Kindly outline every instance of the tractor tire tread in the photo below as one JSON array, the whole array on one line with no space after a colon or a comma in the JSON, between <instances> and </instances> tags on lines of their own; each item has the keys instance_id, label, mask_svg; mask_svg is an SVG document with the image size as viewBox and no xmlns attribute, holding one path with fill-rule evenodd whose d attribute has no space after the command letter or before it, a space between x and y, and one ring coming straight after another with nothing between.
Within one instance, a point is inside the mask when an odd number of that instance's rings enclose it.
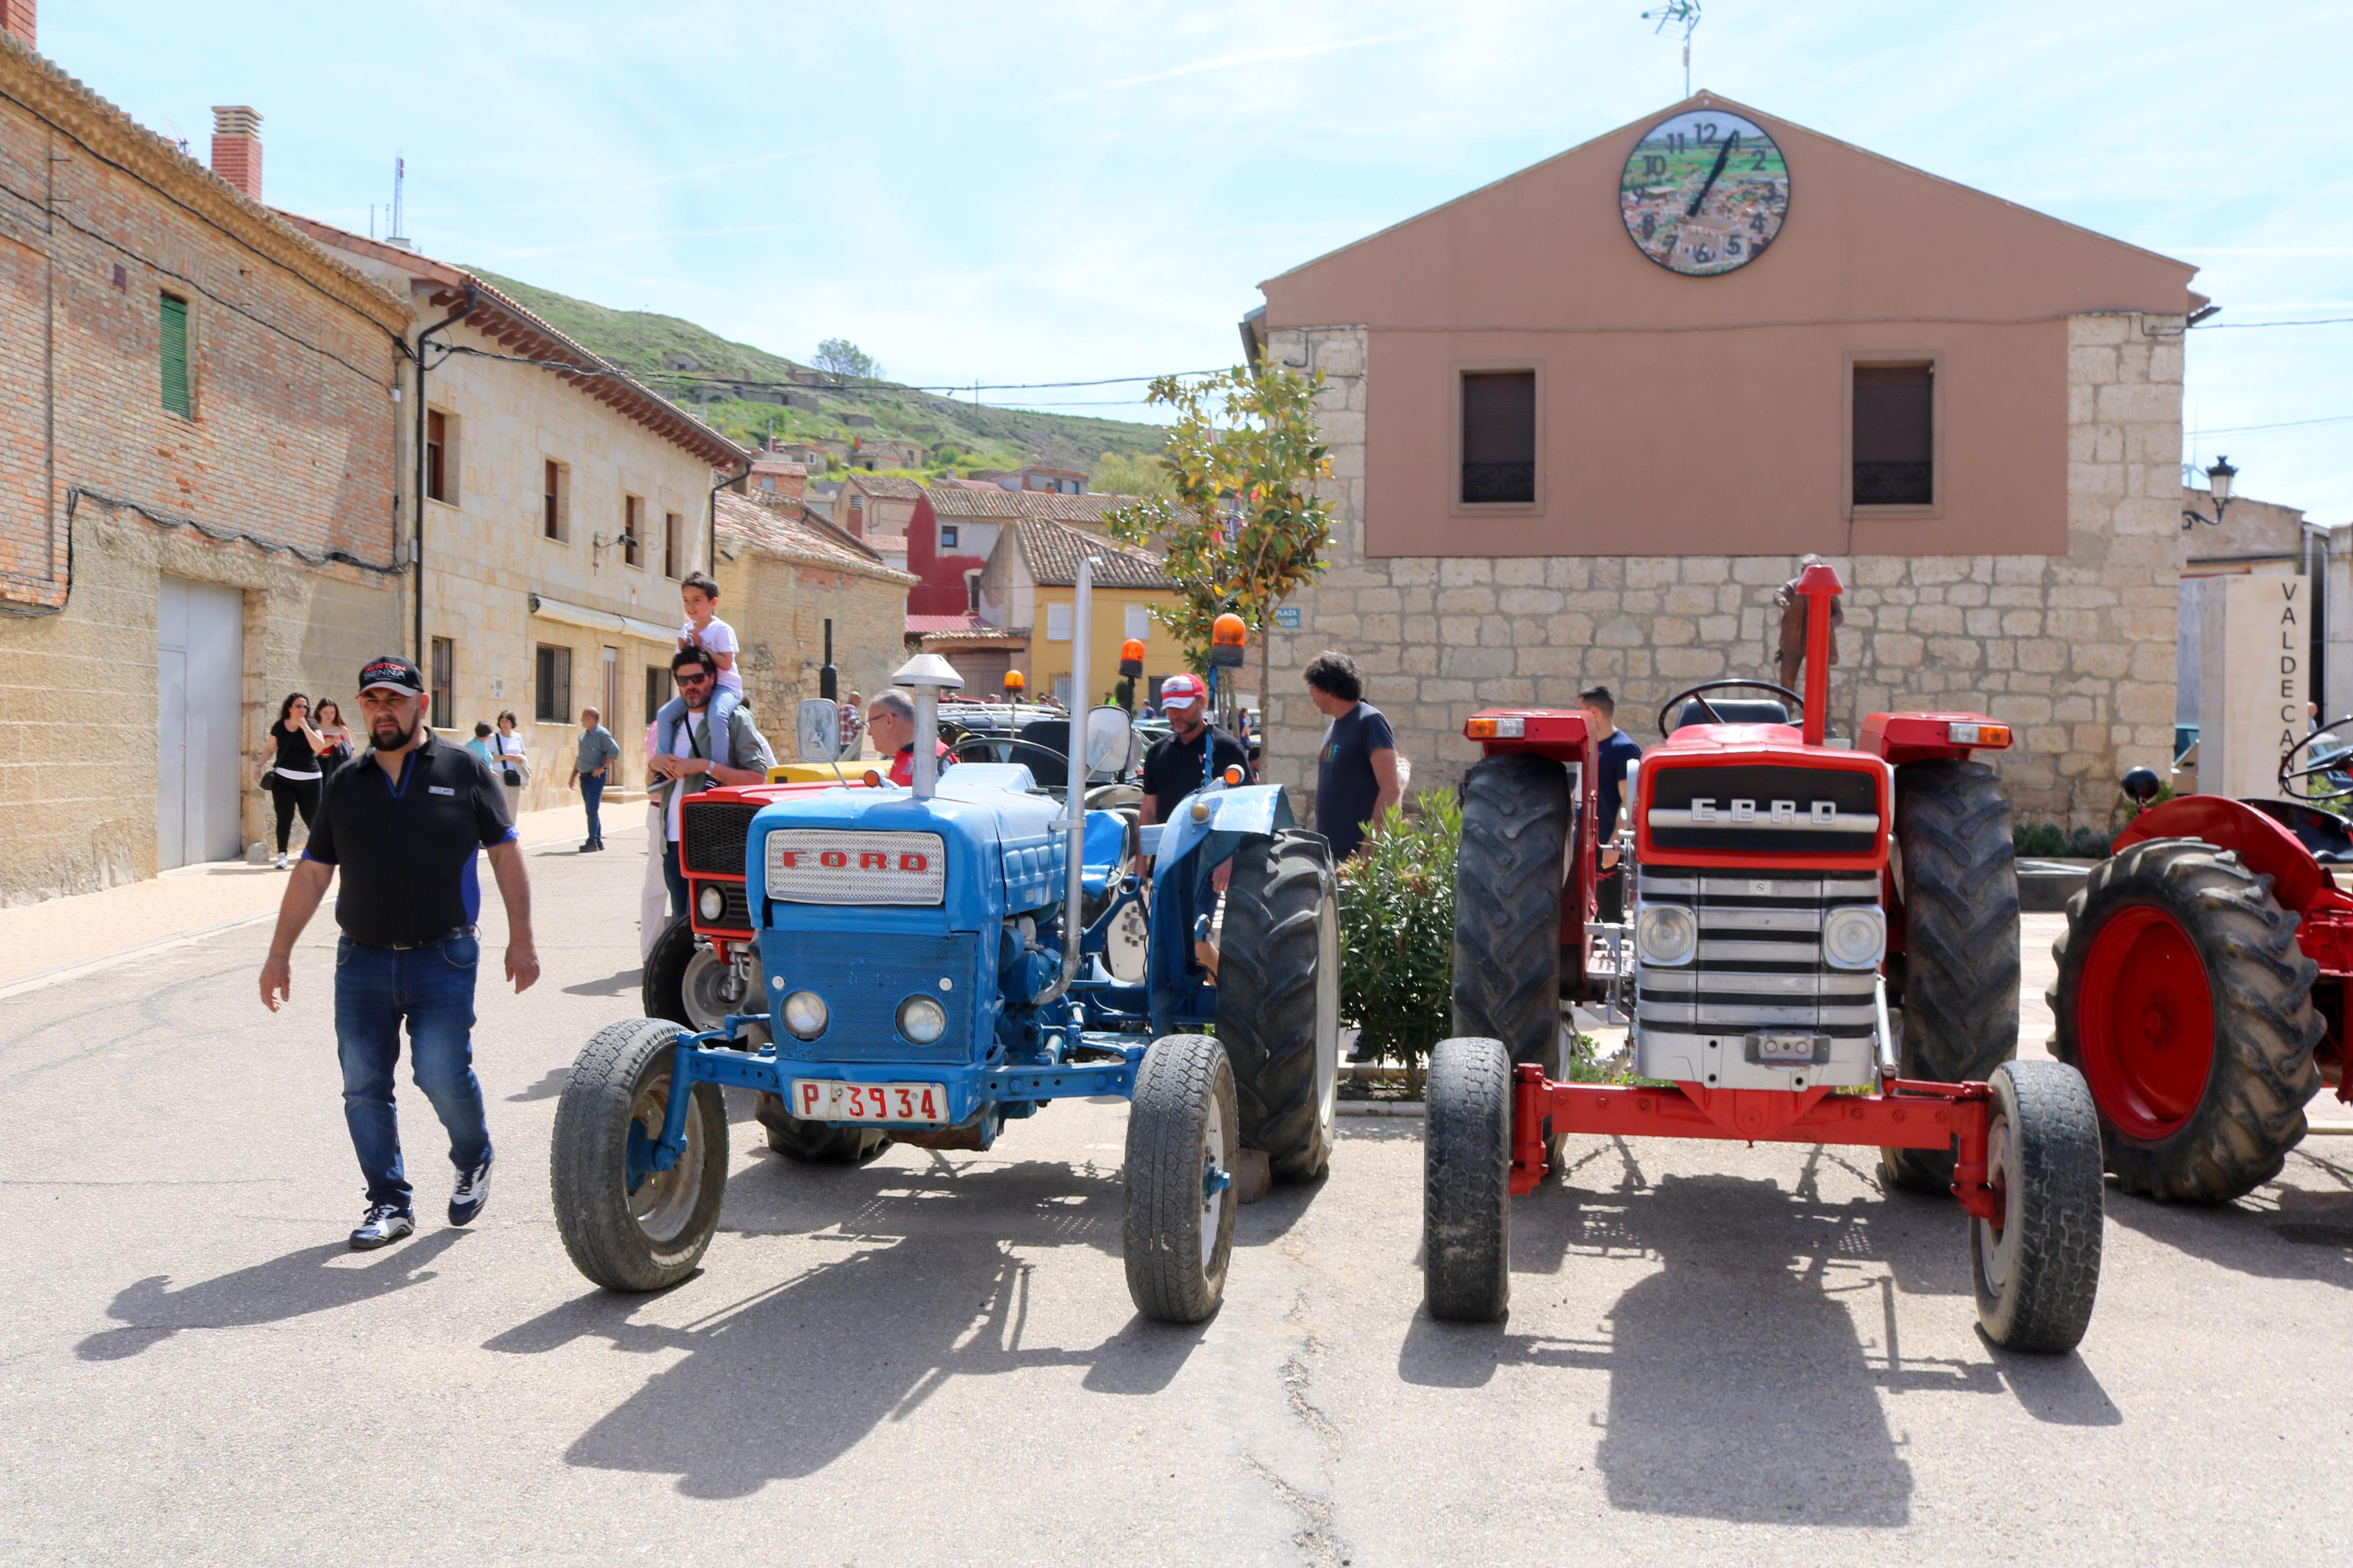
<instances>
[{"instance_id":1,"label":"tractor tire tread","mask_svg":"<svg viewBox=\"0 0 2353 1568\"><path fill-rule=\"evenodd\" d=\"M691 1029L695 1026L686 1014L683 997L685 972L695 952L696 938L690 921L683 917L674 917L663 927L645 962L641 981L641 1009L646 1019L664 1019Z\"/></svg>"},{"instance_id":2,"label":"tractor tire tread","mask_svg":"<svg viewBox=\"0 0 2353 1568\"><path fill-rule=\"evenodd\" d=\"M1527 753L1504 753L1473 764L1462 785L1462 825L1457 872L1451 985L1452 1033L1456 1037L1501 1039L1514 1062L1539 1061L1559 1077L1561 900L1571 811L1567 772L1562 763Z\"/></svg>"},{"instance_id":3,"label":"tractor tire tread","mask_svg":"<svg viewBox=\"0 0 2353 1568\"><path fill-rule=\"evenodd\" d=\"M617 1291L644 1292L665 1289L693 1274L716 1226L727 1171L727 1121L717 1085L695 1084L699 1122L712 1136L686 1156L703 1160L703 1187L693 1221L678 1245L656 1246L645 1237L630 1213L620 1176L636 1090L653 1057L672 1047L681 1031L673 1020L639 1017L606 1026L581 1050L558 1104L551 1141L551 1194L561 1239L576 1268L594 1283Z\"/></svg>"},{"instance_id":4,"label":"tractor tire tread","mask_svg":"<svg viewBox=\"0 0 2353 1568\"><path fill-rule=\"evenodd\" d=\"M765 1131L768 1148L796 1163L857 1166L871 1163L892 1146L892 1137L881 1129L864 1127L835 1127L791 1116L781 1095L763 1090L755 1095L754 1116Z\"/></svg>"},{"instance_id":5,"label":"tractor tire tread","mask_svg":"<svg viewBox=\"0 0 2353 1568\"><path fill-rule=\"evenodd\" d=\"M1208 1268L1201 1266L1198 1247L1202 1180L1199 1149L1201 1106L1213 1096L1220 1101L1226 1121L1228 1152L1239 1148L1235 1079L1221 1042L1206 1035L1167 1036L1149 1047L1138 1069L1125 1142L1123 1261L1132 1300L1138 1311L1155 1321L1195 1324L1213 1315L1220 1303L1230 1254L1236 1205L1230 1186L1220 1210L1220 1234Z\"/></svg>"},{"instance_id":6,"label":"tractor tire tread","mask_svg":"<svg viewBox=\"0 0 2353 1568\"><path fill-rule=\"evenodd\" d=\"M1978 1222L1972 1220L1971 1268L1982 1328L1996 1343L2013 1351L2059 1355L2075 1348L2087 1329L2095 1301L2101 1267L2105 1218L2099 1118L2081 1075L2059 1063L2009 1062L1997 1069L1992 1081L1995 1108L2008 1111L2022 1184L2017 1251L2012 1260L2012 1286L2006 1299L1996 1299L1984 1279L1976 1237Z\"/></svg>"},{"instance_id":7,"label":"tractor tire tread","mask_svg":"<svg viewBox=\"0 0 2353 1568\"><path fill-rule=\"evenodd\" d=\"M1442 1321L1493 1321L1506 1315L1510 1298L1510 1186L1513 1068L1505 1044L1493 1038L1455 1038L1441 1041L1432 1049L1428 1068L1425 1132L1425 1202L1423 1251L1426 1304L1432 1317Z\"/></svg>"},{"instance_id":8,"label":"tractor tire tread","mask_svg":"<svg viewBox=\"0 0 2353 1568\"><path fill-rule=\"evenodd\" d=\"M1335 897L1335 877L1325 839L1303 830L1286 830L1271 838L1243 844L1232 856L1216 989L1216 1031L1229 1058L1239 1105L1240 1143L1267 1152L1271 1177L1278 1182L1310 1182L1326 1170L1332 1152L1333 1130L1322 1112L1331 1088L1317 1081L1319 922L1324 906Z\"/></svg>"},{"instance_id":9,"label":"tractor tire tread","mask_svg":"<svg viewBox=\"0 0 2353 1568\"><path fill-rule=\"evenodd\" d=\"M2090 931L2126 903L2153 903L2177 921L2204 960L2213 1006L2213 1065L2201 1101L2180 1128L2155 1142L2132 1137L2104 1113L2100 1119L2106 1166L2123 1190L2168 1202L2218 1204L2232 1201L2274 1177L2307 1129L2304 1108L2322 1082L2313 1056L2326 1031L2311 994L2320 968L2295 943L2299 918L2277 904L2269 878L2253 873L2235 854L2193 839L2152 839L2135 844L2096 867L2068 905L2066 925L2052 946L2057 975L2045 993L2055 1021L2051 1050L2061 1061L2081 1067L2081 1049L2073 1023Z\"/></svg>"}]
</instances>

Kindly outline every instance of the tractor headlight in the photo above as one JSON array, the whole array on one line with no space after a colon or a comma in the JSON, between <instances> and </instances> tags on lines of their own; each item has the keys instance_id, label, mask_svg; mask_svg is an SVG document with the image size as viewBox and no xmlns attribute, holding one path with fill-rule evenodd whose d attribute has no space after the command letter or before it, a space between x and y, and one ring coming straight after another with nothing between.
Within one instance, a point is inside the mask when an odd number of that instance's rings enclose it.
<instances>
[{"instance_id":1,"label":"tractor headlight","mask_svg":"<svg viewBox=\"0 0 2353 1568\"><path fill-rule=\"evenodd\" d=\"M813 1040L824 1033L828 1023L828 1012L823 998L807 989L791 993L785 998L782 1010L786 1029L797 1037L805 1040Z\"/></svg>"},{"instance_id":2,"label":"tractor headlight","mask_svg":"<svg viewBox=\"0 0 2353 1568\"><path fill-rule=\"evenodd\" d=\"M929 996L917 995L907 998L899 1007L896 1016L897 1026L902 1036L915 1045L928 1045L939 1039L947 1028L948 1017L942 1005Z\"/></svg>"},{"instance_id":3,"label":"tractor headlight","mask_svg":"<svg viewBox=\"0 0 2353 1568\"><path fill-rule=\"evenodd\" d=\"M697 908L702 920L707 924L716 924L725 913L725 893L718 883L704 883L697 895Z\"/></svg>"},{"instance_id":4,"label":"tractor headlight","mask_svg":"<svg viewBox=\"0 0 2353 1568\"><path fill-rule=\"evenodd\" d=\"M1884 954L1885 923L1881 910L1868 906L1845 906L1830 910L1823 921L1822 947L1825 959L1832 967L1847 970L1865 970L1876 967Z\"/></svg>"},{"instance_id":5,"label":"tractor headlight","mask_svg":"<svg viewBox=\"0 0 2353 1568\"><path fill-rule=\"evenodd\" d=\"M1678 966L1689 963L1695 955L1698 938L1697 921L1693 910L1681 905L1648 904L1639 909L1635 924L1636 952L1642 963L1662 966Z\"/></svg>"}]
</instances>

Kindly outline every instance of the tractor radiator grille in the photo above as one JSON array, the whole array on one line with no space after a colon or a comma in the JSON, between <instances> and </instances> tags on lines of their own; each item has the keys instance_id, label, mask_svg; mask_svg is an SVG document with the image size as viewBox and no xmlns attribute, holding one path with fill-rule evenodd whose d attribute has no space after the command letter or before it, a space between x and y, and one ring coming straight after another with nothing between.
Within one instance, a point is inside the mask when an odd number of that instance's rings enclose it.
<instances>
[{"instance_id":1,"label":"tractor radiator grille","mask_svg":"<svg viewBox=\"0 0 2353 1568\"><path fill-rule=\"evenodd\" d=\"M746 847L751 823L761 805L746 802L718 802L700 805L691 797L681 804L681 859L686 872L741 877L747 875Z\"/></svg>"},{"instance_id":2,"label":"tractor radiator grille","mask_svg":"<svg viewBox=\"0 0 2353 1568\"><path fill-rule=\"evenodd\" d=\"M1645 868L1638 879L1638 897L1643 904L1677 904L1694 909L1699 925L1695 960L1683 966L1639 965L1636 1016L1646 1037L1677 1037L1739 1041L1753 1033L1811 1034L1833 1039L1869 1039L1874 1032L1876 973L1832 969L1822 957L1820 935L1825 911L1842 905L1877 906L1880 889L1877 875L1788 874L1715 868Z\"/></svg>"},{"instance_id":3,"label":"tractor radiator grille","mask_svg":"<svg viewBox=\"0 0 2353 1568\"><path fill-rule=\"evenodd\" d=\"M776 1044L787 1058L849 1063L952 1063L973 1057L978 993L980 940L975 933L849 932L770 929L763 952L770 976ZM919 1047L899 1036L894 1019L902 1002L914 994L929 994L945 1008L950 1026L938 1040ZM815 1041L802 1042L783 1027L782 1000L802 988L817 993L828 1005L828 1027Z\"/></svg>"}]
</instances>

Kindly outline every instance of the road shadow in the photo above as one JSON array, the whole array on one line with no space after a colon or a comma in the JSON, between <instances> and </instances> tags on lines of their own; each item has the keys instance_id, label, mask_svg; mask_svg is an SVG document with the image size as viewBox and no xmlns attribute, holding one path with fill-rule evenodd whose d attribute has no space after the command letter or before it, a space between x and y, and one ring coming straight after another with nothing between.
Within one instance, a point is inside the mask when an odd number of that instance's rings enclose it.
<instances>
[{"instance_id":1,"label":"road shadow","mask_svg":"<svg viewBox=\"0 0 2353 1568\"><path fill-rule=\"evenodd\" d=\"M2280 1176L2234 1203L2211 1206L2166 1204L2109 1187L2106 1211L2111 1221L2170 1248L2234 1272L2260 1278L2313 1280L2353 1289L2353 1150L2314 1152L2306 1145L2292 1151Z\"/></svg>"},{"instance_id":2,"label":"road shadow","mask_svg":"<svg viewBox=\"0 0 2353 1568\"><path fill-rule=\"evenodd\" d=\"M568 1083L573 1067L566 1065L548 1069L540 1080L520 1091L505 1098L508 1103L522 1103L555 1098L561 1095Z\"/></svg>"},{"instance_id":3,"label":"road shadow","mask_svg":"<svg viewBox=\"0 0 2353 1568\"><path fill-rule=\"evenodd\" d=\"M1901 1347L1898 1299L1914 1294L1954 1298L1953 1310L1973 1311L1960 1218L1949 1207L1867 1193L1837 1202L1820 1196L1815 1179L1831 1160L1864 1173L1837 1151L1814 1150L1794 1192L1769 1181L1726 1176L1646 1178L1630 1147L1608 1142L1572 1150L1564 1181L1514 1202L1514 1291L1525 1303L1551 1275L1586 1257L1652 1258L1662 1265L1618 1298L1602 1333L1588 1340L1515 1331L1508 1324L1442 1324L1419 1313L1400 1351L1399 1375L1411 1384L1481 1387L1505 1363L1607 1371L1610 1378L1605 1434L1597 1453L1612 1506L1632 1511L1734 1521L1893 1529L1907 1524L1915 1480L1882 1410L1881 1389L2013 1395L2036 1418L2068 1425L2115 1425L2121 1417L2080 1358L2020 1358L1985 1347L1982 1358L1905 1357ZM1878 1349L1866 1349L1858 1322L1877 1326Z\"/></svg>"},{"instance_id":4,"label":"road shadow","mask_svg":"<svg viewBox=\"0 0 2353 1568\"><path fill-rule=\"evenodd\" d=\"M683 1496L730 1499L824 1469L882 1422L908 1417L948 1380L1059 1365L1083 1368L1082 1387L1100 1395L1150 1395L1168 1386L1207 1331L1131 1320L1101 1345L1075 1351L1026 1343L1031 1270L1020 1249L1074 1245L1118 1252L1121 1210L1118 1179L1043 1162L962 1172L940 1163L755 1172L739 1181L753 1191L739 1207L731 1182L730 1229L801 1230L818 1218L840 1227L811 1238L840 1256L679 1326L637 1321L659 1299L592 1292L489 1340L488 1350L540 1355L582 1338L604 1339L621 1351L684 1352L570 1445L565 1461L584 1468L676 1476Z\"/></svg>"},{"instance_id":5,"label":"road shadow","mask_svg":"<svg viewBox=\"0 0 2353 1568\"><path fill-rule=\"evenodd\" d=\"M580 982L561 988L564 994L596 997L620 996L635 994L642 989L643 966L637 966L617 972L606 977Z\"/></svg>"},{"instance_id":6,"label":"road shadow","mask_svg":"<svg viewBox=\"0 0 2353 1568\"><path fill-rule=\"evenodd\" d=\"M468 1232L452 1228L438 1230L366 1257L355 1257L343 1243L317 1246L205 1281L172 1289L166 1275L149 1276L119 1291L107 1311L122 1325L91 1334L76 1345L76 1354L84 1361L126 1360L184 1331L251 1327L349 1306L432 1279L437 1275L428 1266Z\"/></svg>"}]
</instances>

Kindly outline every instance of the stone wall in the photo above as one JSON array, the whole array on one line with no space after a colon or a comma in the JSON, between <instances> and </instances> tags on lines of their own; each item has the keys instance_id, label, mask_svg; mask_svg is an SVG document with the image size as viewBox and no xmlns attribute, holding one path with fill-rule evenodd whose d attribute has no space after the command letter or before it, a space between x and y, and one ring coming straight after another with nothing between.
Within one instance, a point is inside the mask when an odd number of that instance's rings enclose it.
<instances>
[{"instance_id":1,"label":"stone wall","mask_svg":"<svg viewBox=\"0 0 2353 1568\"><path fill-rule=\"evenodd\" d=\"M2105 823L2123 768L2169 762L2180 532L2181 318L2118 313L2070 320L2068 555L1831 558L1846 584L1841 657L1832 679L1832 733L1854 734L1862 714L1894 709L1978 709L2014 725L2019 743L1998 761L2019 816L2090 826ZM1299 595L1301 626L1271 633L1276 694L1267 742L1270 773L1311 796L1323 724L1294 673L1324 647L1348 650L1368 671L1368 699L1390 718L1419 788L1451 788L1479 753L1460 733L1470 713L1495 702L1574 706L1578 690L1599 682L1617 691L1620 725L1645 745L1656 742L1655 709L1677 689L1708 679L1774 676L1778 620L1772 592L1798 570L1789 556L1366 557L1363 548L1367 337L1360 328L1276 329L1269 355L1326 374L1320 408L1334 469L1323 490L1337 511L1336 545L1322 583Z\"/></svg>"},{"instance_id":2,"label":"stone wall","mask_svg":"<svg viewBox=\"0 0 2353 1568\"><path fill-rule=\"evenodd\" d=\"M906 661L905 628L907 581L822 567L794 560L723 532L718 577L725 604L751 606L739 628L746 626L741 667L754 715L780 761L791 761L795 745L793 715L799 700L821 696L819 677L824 659L824 621L832 618L839 700L847 702L853 691L868 699L889 685L892 673Z\"/></svg>"}]
</instances>

